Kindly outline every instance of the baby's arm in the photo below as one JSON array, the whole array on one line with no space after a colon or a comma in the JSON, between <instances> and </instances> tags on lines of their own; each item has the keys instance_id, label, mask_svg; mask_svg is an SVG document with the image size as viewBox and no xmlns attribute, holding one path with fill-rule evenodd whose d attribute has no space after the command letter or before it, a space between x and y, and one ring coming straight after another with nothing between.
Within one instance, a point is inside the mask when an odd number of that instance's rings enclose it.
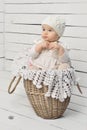
<instances>
[{"instance_id":1,"label":"baby's arm","mask_svg":"<svg viewBox=\"0 0 87 130\"><path fill-rule=\"evenodd\" d=\"M59 68L60 70L68 68L71 66L71 61L69 56L68 53L67 49L64 48L64 53L63 54L59 56L59 64L60 62Z\"/></svg>"},{"instance_id":2,"label":"baby's arm","mask_svg":"<svg viewBox=\"0 0 87 130\"><path fill-rule=\"evenodd\" d=\"M33 59L38 57L39 55L38 51L37 53L35 49L36 48L36 44L34 45L33 45L31 49L29 51L29 57L32 57Z\"/></svg>"},{"instance_id":3,"label":"baby's arm","mask_svg":"<svg viewBox=\"0 0 87 130\"><path fill-rule=\"evenodd\" d=\"M54 49L58 50L58 56L59 56L63 55L64 51L64 47L59 44L56 42L52 42L50 43L48 48L54 50Z\"/></svg>"},{"instance_id":4,"label":"baby's arm","mask_svg":"<svg viewBox=\"0 0 87 130\"><path fill-rule=\"evenodd\" d=\"M48 48L49 42L47 41L42 41L42 42L36 45L35 50L36 52L41 53L42 51L43 50Z\"/></svg>"},{"instance_id":5,"label":"baby's arm","mask_svg":"<svg viewBox=\"0 0 87 130\"><path fill-rule=\"evenodd\" d=\"M54 49L58 50L58 58L60 63L70 63L70 60L67 49L61 44L59 42L58 44L55 42L51 42L53 43L49 44L49 49Z\"/></svg>"},{"instance_id":6,"label":"baby's arm","mask_svg":"<svg viewBox=\"0 0 87 130\"><path fill-rule=\"evenodd\" d=\"M71 64L71 63L68 53L66 49L64 49L64 53L63 54L59 56L59 64L60 62L58 69L61 70L65 69L70 68Z\"/></svg>"},{"instance_id":7,"label":"baby's arm","mask_svg":"<svg viewBox=\"0 0 87 130\"><path fill-rule=\"evenodd\" d=\"M32 47L29 51L29 56L35 59L36 58L37 58L42 51L43 49L47 49L49 43L46 41L39 41L37 42L36 43L36 44L32 46Z\"/></svg>"},{"instance_id":8,"label":"baby's arm","mask_svg":"<svg viewBox=\"0 0 87 130\"><path fill-rule=\"evenodd\" d=\"M66 46L66 44L65 46L62 42L61 46L62 46L64 50L62 54L63 55L59 55L59 61L62 63L68 63L71 67L71 61L69 55L69 53L67 52L69 52Z\"/></svg>"}]
</instances>

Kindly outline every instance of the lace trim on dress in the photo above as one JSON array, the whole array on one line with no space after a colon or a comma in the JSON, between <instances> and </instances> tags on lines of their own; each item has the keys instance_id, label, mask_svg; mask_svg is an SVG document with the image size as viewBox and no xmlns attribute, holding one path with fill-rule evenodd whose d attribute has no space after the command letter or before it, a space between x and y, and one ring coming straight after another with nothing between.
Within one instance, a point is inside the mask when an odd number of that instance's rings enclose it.
<instances>
[{"instance_id":1,"label":"lace trim on dress","mask_svg":"<svg viewBox=\"0 0 87 130\"><path fill-rule=\"evenodd\" d=\"M29 69L28 56L26 55L24 56L22 56L15 59L17 60L14 60L12 68L13 75L17 77L17 76L21 75L24 79L28 79L31 80L34 85L39 89L43 87L43 85L47 86L48 87L48 91L45 94L46 97L50 97L51 96L53 98L59 99L61 102L65 100L66 98L71 96L72 86L75 85L76 81L75 77L74 70L73 68L69 68L61 70L55 69L51 70L53 69L43 70L37 70L33 69L31 70Z\"/></svg>"},{"instance_id":2,"label":"lace trim on dress","mask_svg":"<svg viewBox=\"0 0 87 130\"><path fill-rule=\"evenodd\" d=\"M48 91L45 94L46 97L50 97L51 96L53 98L59 99L62 103L66 98L71 96L72 88L72 87L75 83L75 77L73 68L69 68L64 70L56 70L58 69L52 70L30 70L26 68L26 66L25 66L23 67L21 68L23 69L20 69L17 75L21 75L25 80L27 79L32 81L32 82L36 87L37 88L39 89L43 87L43 85L47 86L48 87Z\"/></svg>"}]
</instances>

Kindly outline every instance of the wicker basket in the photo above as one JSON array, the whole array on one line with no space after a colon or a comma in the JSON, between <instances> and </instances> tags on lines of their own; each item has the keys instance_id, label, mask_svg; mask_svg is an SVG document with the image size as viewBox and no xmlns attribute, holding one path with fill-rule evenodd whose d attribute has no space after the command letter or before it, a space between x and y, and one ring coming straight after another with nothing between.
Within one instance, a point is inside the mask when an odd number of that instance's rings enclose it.
<instances>
[{"instance_id":1,"label":"wicker basket","mask_svg":"<svg viewBox=\"0 0 87 130\"><path fill-rule=\"evenodd\" d=\"M25 80L24 78L24 87L29 100L32 105L33 108L37 115L43 118L48 119L53 119L61 117L65 111L70 101L70 97L68 97L63 101L65 102L61 102L59 101L61 100L57 99L50 97L46 97L45 94L48 90L48 87L44 86L41 88L39 89L35 87L37 86L33 85L32 81L28 80ZM12 79L8 88L8 92L9 94L13 93L16 88L22 77L21 76L17 77L16 76L12 78L14 79ZM77 87L81 94L82 94L82 92L78 83L77 82Z\"/></svg>"},{"instance_id":2,"label":"wicker basket","mask_svg":"<svg viewBox=\"0 0 87 130\"><path fill-rule=\"evenodd\" d=\"M38 89L33 85L32 81L28 80L24 80L24 87L29 100L32 105L33 108L37 115L45 119L53 119L61 117L65 111L70 101L70 97L68 97L63 101L65 102L61 102L57 99L55 99L51 97L47 97L46 98L45 93L48 91L46 86L44 86L40 89ZM9 87L8 88L8 93L10 94L14 92L17 86L21 79L21 75L17 80L14 86L13 84L16 79L16 77L14 77L10 83Z\"/></svg>"},{"instance_id":3,"label":"wicker basket","mask_svg":"<svg viewBox=\"0 0 87 130\"><path fill-rule=\"evenodd\" d=\"M33 85L32 81L26 80L24 80L24 84L25 90L29 100L32 105L33 108L37 115L43 118L48 119L53 119L61 117L65 111L70 101L70 98L69 97L64 100L66 101L62 102L61 102L57 99L56 99L49 97L45 97L45 93L47 92L47 88L48 87L44 86L40 89L38 89Z\"/></svg>"}]
</instances>

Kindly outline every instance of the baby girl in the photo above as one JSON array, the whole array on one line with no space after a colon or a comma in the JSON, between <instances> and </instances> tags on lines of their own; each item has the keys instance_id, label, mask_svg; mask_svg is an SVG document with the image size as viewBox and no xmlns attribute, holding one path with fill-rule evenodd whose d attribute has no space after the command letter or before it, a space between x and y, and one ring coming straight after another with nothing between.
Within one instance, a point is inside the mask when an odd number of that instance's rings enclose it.
<instances>
[{"instance_id":1,"label":"baby girl","mask_svg":"<svg viewBox=\"0 0 87 130\"><path fill-rule=\"evenodd\" d=\"M42 23L42 30L41 39L36 41L32 48L30 49L29 54L29 68L32 69L42 69L46 70L51 69L66 69L66 68L71 66L70 58L69 58L67 50L64 46L59 40L63 33L65 28L65 21L57 16L50 16L46 18Z\"/></svg>"}]
</instances>

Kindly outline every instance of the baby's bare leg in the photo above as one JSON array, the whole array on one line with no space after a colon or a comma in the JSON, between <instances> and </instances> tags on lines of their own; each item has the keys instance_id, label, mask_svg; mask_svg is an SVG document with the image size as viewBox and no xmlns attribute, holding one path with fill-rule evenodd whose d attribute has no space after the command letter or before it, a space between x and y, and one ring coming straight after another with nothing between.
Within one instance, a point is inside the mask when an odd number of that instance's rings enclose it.
<instances>
[{"instance_id":1,"label":"baby's bare leg","mask_svg":"<svg viewBox=\"0 0 87 130\"><path fill-rule=\"evenodd\" d=\"M33 65L30 65L29 68L31 70L40 70L42 69L38 67Z\"/></svg>"},{"instance_id":2,"label":"baby's bare leg","mask_svg":"<svg viewBox=\"0 0 87 130\"><path fill-rule=\"evenodd\" d=\"M62 70L65 69L70 68L70 65L66 63L63 63L59 65L58 70Z\"/></svg>"},{"instance_id":3,"label":"baby's bare leg","mask_svg":"<svg viewBox=\"0 0 87 130\"><path fill-rule=\"evenodd\" d=\"M32 65L33 66L29 66L29 69L31 70L35 69L33 70L39 69L37 67Z\"/></svg>"}]
</instances>

